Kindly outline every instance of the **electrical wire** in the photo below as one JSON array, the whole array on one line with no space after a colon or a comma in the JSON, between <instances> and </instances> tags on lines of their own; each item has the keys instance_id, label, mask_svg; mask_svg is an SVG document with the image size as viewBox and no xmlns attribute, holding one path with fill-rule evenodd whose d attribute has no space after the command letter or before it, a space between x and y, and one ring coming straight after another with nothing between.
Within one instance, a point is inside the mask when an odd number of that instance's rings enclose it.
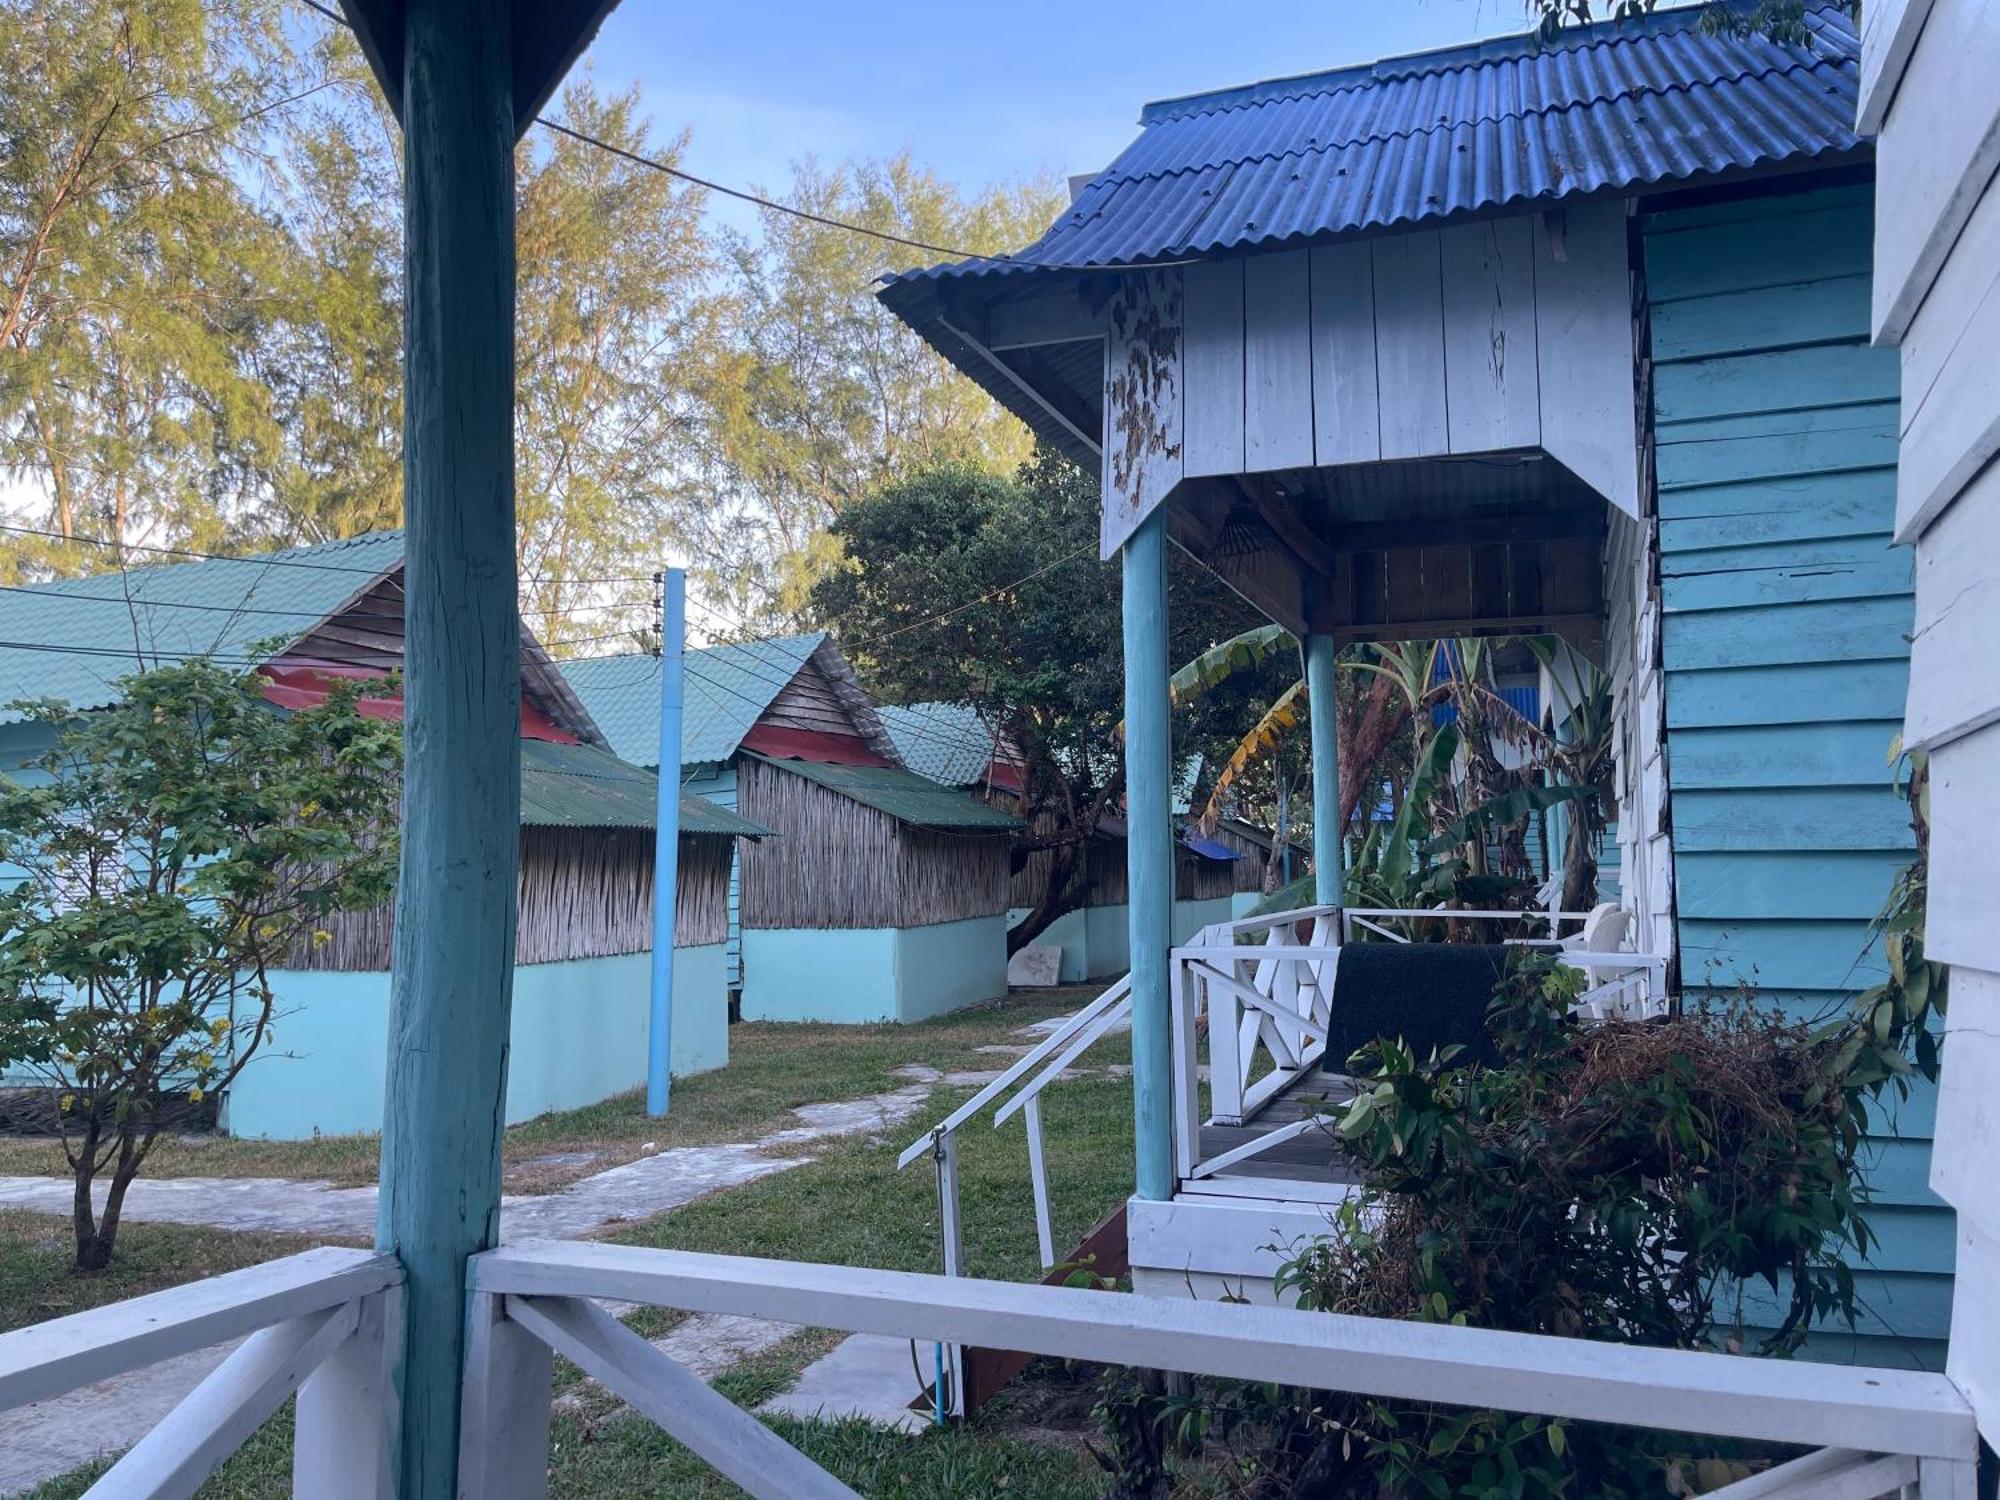
<instances>
[{"instance_id":1,"label":"electrical wire","mask_svg":"<svg viewBox=\"0 0 2000 1500\"><path fill-rule=\"evenodd\" d=\"M1175 268L1192 263L1195 257L1124 263L1038 261L1015 253L980 252L915 238L824 215L711 179L611 143L544 116L536 116L535 124L691 185L777 213L833 229L953 259L1046 271L1125 272ZM301 4L351 31L351 23L335 9L316 0L298 0Z\"/></svg>"}]
</instances>

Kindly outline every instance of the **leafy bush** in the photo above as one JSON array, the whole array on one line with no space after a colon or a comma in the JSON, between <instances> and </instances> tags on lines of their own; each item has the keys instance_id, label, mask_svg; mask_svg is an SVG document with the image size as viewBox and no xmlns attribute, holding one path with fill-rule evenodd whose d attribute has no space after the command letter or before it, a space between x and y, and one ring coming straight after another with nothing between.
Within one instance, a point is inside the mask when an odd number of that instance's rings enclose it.
<instances>
[{"instance_id":1,"label":"leafy bush","mask_svg":"<svg viewBox=\"0 0 2000 1500\"><path fill-rule=\"evenodd\" d=\"M1849 1258L1873 1246L1858 1164L1868 1097L1909 1073L1905 1050L1925 1019L1920 1008L1873 1001L1830 1028L1790 1024L1746 994L1657 1023L1580 1023L1571 1011L1583 975L1523 949L1502 980L1486 1018L1501 1059L1497 1067L1462 1065L1453 1052L1421 1059L1399 1040L1377 1040L1349 1060L1361 1090L1339 1119L1339 1133L1365 1166L1365 1189L1340 1210L1329 1235L1299 1247L1279 1278L1280 1296L1308 1309L1678 1348L1789 1354L1814 1322L1855 1316ZM1110 1418L1153 1423L1179 1450L1221 1454L1238 1494L1324 1497L1655 1494L1702 1456L1687 1439L1564 1424L1526 1415L1209 1381L1188 1394L1106 1402ZM1782 1315L1752 1346L1740 1323L1739 1289L1760 1281L1777 1293Z\"/></svg>"}]
</instances>

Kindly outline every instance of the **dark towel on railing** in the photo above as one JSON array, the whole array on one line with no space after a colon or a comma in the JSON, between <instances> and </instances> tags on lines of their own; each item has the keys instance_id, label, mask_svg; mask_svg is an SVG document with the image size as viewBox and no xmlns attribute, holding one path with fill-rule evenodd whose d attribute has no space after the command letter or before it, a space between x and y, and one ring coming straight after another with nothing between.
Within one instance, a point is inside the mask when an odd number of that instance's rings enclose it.
<instances>
[{"instance_id":1,"label":"dark towel on railing","mask_svg":"<svg viewBox=\"0 0 2000 1500\"><path fill-rule=\"evenodd\" d=\"M1370 943L1345 944L1340 951L1331 1006L1331 1032L1322 1063L1326 1070L1345 1074L1350 1053L1382 1036L1404 1038L1421 1062L1434 1050L1455 1044L1463 1048L1458 1061L1492 1063L1499 1059L1483 1021L1504 969L1509 949L1501 945Z\"/></svg>"}]
</instances>

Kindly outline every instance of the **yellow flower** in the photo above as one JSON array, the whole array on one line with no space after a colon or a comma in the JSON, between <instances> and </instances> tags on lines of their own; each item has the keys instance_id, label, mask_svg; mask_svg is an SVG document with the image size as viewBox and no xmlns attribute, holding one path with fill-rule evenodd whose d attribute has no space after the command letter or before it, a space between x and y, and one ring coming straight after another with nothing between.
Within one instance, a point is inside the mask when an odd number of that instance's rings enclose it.
<instances>
[{"instance_id":1,"label":"yellow flower","mask_svg":"<svg viewBox=\"0 0 2000 1500\"><path fill-rule=\"evenodd\" d=\"M61 1096L60 1107L61 1111L67 1113L75 1107L76 1097L73 1093L66 1093Z\"/></svg>"},{"instance_id":2,"label":"yellow flower","mask_svg":"<svg viewBox=\"0 0 2000 1500\"><path fill-rule=\"evenodd\" d=\"M191 1103L200 1103L204 1097L204 1090L198 1086L190 1089L188 1098Z\"/></svg>"}]
</instances>

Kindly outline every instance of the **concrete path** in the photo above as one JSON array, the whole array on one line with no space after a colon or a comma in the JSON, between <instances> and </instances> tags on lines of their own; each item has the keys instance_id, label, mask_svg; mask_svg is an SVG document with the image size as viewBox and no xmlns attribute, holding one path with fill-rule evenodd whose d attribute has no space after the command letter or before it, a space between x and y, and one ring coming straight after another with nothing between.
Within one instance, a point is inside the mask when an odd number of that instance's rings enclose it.
<instances>
[{"instance_id":1,"label":"concrete path","mask_svg":"<svg viewBox=\"0 0 2000 1500\"><path fill-rule=\"evenodd\" d=\"M860 1418L882 1427L909 1432L920 1431L931 1419L911 1409L909 1403L922 1394L927 1384L916 1372L934 1358L934 1344L918 1343L914 1366L910 1340L885 1336L859 1334L850 1336L828 1354L808 1367L792 1389L764 1403L758 1410L810 1419L834 1420Z\"/></svg>"}]
</instances>

